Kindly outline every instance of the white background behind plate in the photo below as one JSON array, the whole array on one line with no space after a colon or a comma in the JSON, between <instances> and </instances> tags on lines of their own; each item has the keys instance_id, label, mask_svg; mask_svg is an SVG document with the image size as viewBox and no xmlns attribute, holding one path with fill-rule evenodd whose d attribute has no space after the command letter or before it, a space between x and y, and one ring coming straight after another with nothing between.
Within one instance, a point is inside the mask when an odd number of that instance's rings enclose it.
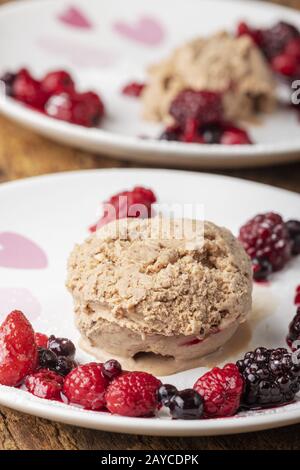
<instances>
[{"instance_id":1,"label":"white background behind plate","mask_svg":"<svg viewBox=\"0 0 300 470\"><path fill-rule=\"evenodd\" d=\"M236 234L240 225L259 211L276 210L286 218L300 217L300 196L286 191L255 183L215 175L163 170L132 170L105 170L78 172L33 178L14 183L1 184L0 189L0 231L16 232L32 239L46 251L49 259L49 269L32 271L0 268L1 287L24 287L30 289L42 305L42 314L34 323L35 330L70 337L76 342L79 336L73 324L72 301L64 286L66 275L66 265L68 254L76 242L81 242L88 234L87 227L96 220L100 213L100 203L116 192L137 185L146 185L154 190L160 202L169 203L204 203L206 218L218 224L227 226ZM283 425L300 420L300 402L275 409L249 413L244 416L216 420L182 421L171 421L167 419L137 419L112 416L106 413L93 413L36 398L25 392L0 386L0 403L22 411L77 425L106 430L161 435L202 435L241 432ZM300 258L292 260L284 271L275 275L269 286L255 286L254 297L254 313L260 312L260 320L252 323L252 340L245 345L245 350L258 346L283 346L288 324L295 313L293 302L294 290L299 281ZM192 386L196 378L203 373L205 369L194 369L167 378L166 380L180 387ZM78 350L78 358L85 361L90 357ZM227 355L225 361L235 360L239 357Z\"/></svg>"},{"instance_id":2,"label":"white background behind plate","mask_svg":"<svg viewBox=\"0 0 300 470\"><path fill-rule=\"evenodd\" d=\"M133 79L144 79L146 66L164 57L176 46L195 36L210 34L221 29L233 30L242 17L256 26L271 25L276 21L284 19L300 26L300 13L286 8L254 1L222 0L155 0L148 1L130 0L123 2L116 0L76 0L72 2L60 0L31 0L6 5L0 8L0 72L17 69L22 66L26 66L39 76L51 69L63 68L72 71L81 89L92 88L101 93L107 106L108 114L102 129L87 129L51 119L32 111L9 99L0 102L0 110L17 121L59 141L96 152L132 159L141 162L186 166L190 165L202 167L231 167L259 165L298 159L300 150L300 125L295 114L290 112L282 112L265 119L263 126L252 126L251 130L256 146L231 146L186 144L174 142L160 142L151 139L147 141L137 137L141 135L156 136L160 133L160 126L145 123L140 117L140 105L136 100L120 95L120 87ZM116 62L107 67L76 65L70 57L61 57L59 53L52 55L39 46L42 39L72 42L90 47L98 47L111 52L116 58ZM157 47L145 46L121 37L113 31L112 24L120 19L134 23L142 14L156 18L165 26L166 40ZM92 30L83 30L69 27L57 21L57 16L71 5L81 8L96 25Z\"/></svg>"}]
</instances>

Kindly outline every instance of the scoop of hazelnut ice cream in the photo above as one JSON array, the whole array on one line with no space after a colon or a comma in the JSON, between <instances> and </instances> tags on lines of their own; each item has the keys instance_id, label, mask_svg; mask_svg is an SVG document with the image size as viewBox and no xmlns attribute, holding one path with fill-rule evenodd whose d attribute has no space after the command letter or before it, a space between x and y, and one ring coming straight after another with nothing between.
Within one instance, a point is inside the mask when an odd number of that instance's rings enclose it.
<instances>
[{"instance_id":1,"label":"scoop of hazelnut ice cream","mask_svg":"<svg viewBox=\"0 0 300 470\"><path fill-rule=\"evenodd\" d=\"M273 111L275 104L275 84L269 65L259 49L248 36L236 37L226 32L219 32L208 37L202 37L196 38L178 47L166 58L150 67L148 71L147 84L142 94L143 114L147 120L162 121L170 125L173 120L169 112L172 101L183 89L208 90L223 93L224 118L231 120L246 120L253 121L258 113Z\"/></svg>"},{"instance_id":2,"label":"scoop of hazelnut ice cream","mask_svg":"<svg viewBox=\"0 0 300 470\"><path fill-rule=\"evenodd\" d=\"M67 286L73 296L75 309L76 323L82 335L84 347L101 359L111 356L119 359L125 368L132 369L145 369L153 372L166 374L191 367L191 361L196 364L199 358L213 351L227 341L251 310L252 280L250 262L242 246L227 229L218 227L212 223L187 219L175 220L158 217L151 219L124 219L115 221L103 227L80 245L75 246L69 260Z\"/></svg>"}]
</instances>

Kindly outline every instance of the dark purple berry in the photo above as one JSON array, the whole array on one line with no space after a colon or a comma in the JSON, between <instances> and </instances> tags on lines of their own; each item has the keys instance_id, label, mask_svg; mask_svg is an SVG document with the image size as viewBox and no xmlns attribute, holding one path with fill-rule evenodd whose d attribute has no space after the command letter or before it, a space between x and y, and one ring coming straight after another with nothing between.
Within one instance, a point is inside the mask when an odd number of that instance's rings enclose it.
<instances>
[{"instance_id":1,"label":"dark purple berry","mask_svg":"<svg viewBox=\"0 0 300 470\"><path fill-rule=\"evenodd\" d=\"M177 419L188 419L186 420L194 419L198 419L202 417L203 413L203 399L195 390L191 389L186 389L179 392L171 398L169 405L170 411L172 418Z\"/></svg>"},{"instance_id":2,"label":"dark purple berry","mask_svg":"<svg viewBox=\"0 0 300 470\"><path fill-rule=\"evenodd\" d=\"M169 406L171 398L178 393L178 391L176 387L170 384L164 384L159 387L159 388L157 392L157 397L159 402L164 406Z\"/></svg>"},{"instance_id":3,"label":"dark purple berry","mask_svg":"<svg viewBox=\"0 0 300 470\"><path fill-rule=\"evenodd\" d=\"M11 73L7 72L1 78L0 76L0 81L4 84L5 90L5 94L8 96L12 96L13 93L12 93L14 81L16 77L16 74Z\"/></svg>"},{"instance_id":4,"label":"dark purple berry","mask_svg":"<svg viewBox=\"0 0 300 470\"><path fill-rule=\"evenodd\" d=\"M220 125L218 124L207 124L209 125L201 126L200 129L200 133L202 136L206 144L219 144L220 142L223 131Z\"/></svg>"},{"instance_id":5,"label":"dark purple berry","mask_svg":"<svg viewBox=\"0 0 300 470\"><path fill-rule=\"evenodd\" d=\"M174 141L179 141L180 137L180 128L177 126L169 126L171 127L167 127L162 133L159 138L159 140Z\"/></svg>"},{"instance_id":6,"label":"dark purple berry","mask_svg":"<svg viewBox=\"0 0 300 470\"><path fill-rule=\"evenodd\" d=\"M117 361L112 359L107 361L103 364L103 367L102 372L104 376L110 380L121 374L122 370L121 364Z\"/></svg>"},{"instance_id":7,"label":"dark purple berry","mask_svg":"<svg viewBox=\"0 0 300 470\"><path fill-rule=\"evenodd\" d=\"M52 351L58 356L63 356L68 357L74 360L76 349L72 341L66 338L57 338L53 335L52 334L49 338L48 343L48 348Z\"/></svg>"},{"instance_id":8,"label":"dark purple berry","mask_svg":"<svg viewBox=\"0 0 300 470\"><path fill-rule=\"evenodd\" d=\"M38 364L40 368L54 369L56 367L57 361L57 356L54 352L49 349L42 348L38 348Z\"/></svg>"},{"instance_id":9,"label":"dark purple berry","mask_svg":"<svg viewBox=\"0 0 300 470\"><path fill-rule=\"evenodd\" d=\"M271 59L283 52L288 43L294 38L299 37L299 33L298 29L294 26L286 22L280 21L272 27L267 29L261 30L261 47L264 53L268 59Z\"/></svg>"},{"instance_id":10,"label":"dark purple berry","mask_svg":"<svg viewBox=\"0 0 300 470\"><path fill-rule=\"evenodd\" d=\"M266 281L272 272L272 266L270 262L266 259L262 259L254 258L252 261L253 279L256 281Z\"/></svg>"},{"instance_id":11,"label":"dark purple berry","mask_svg":"<svg viewBox=\"0 0 300 470\"><path fill-rule=\"evenodd\" d=\"M266 259L270 262L273 271L280 271L291 258L291 242L287 228L281 216L275 213L269 212L270 213L259 214L244 224L240 229L239 238L250 258Z\"/></svg>"},{"instance_id":12,"label":"dark purple berry","mask_svg":"<svg viewBox=\"0 0 300 470\"><path fill-rule=\"evenodd\" d=\"M298 307L297 312L293 319L289 325L289 329L288 334L286 339L289 346L292 350L297 349L299 349L293 346L293 342L299 340L300 340L300 307Z\"/></svg>"},{"instance_id":13,"label":"dark purple berry","mask_svg":"<svg viewBox=\"0 0 300 470\"><path fill-rule=\"evenodd\" d=\"M54 368L50 369L63 376L64 376L68 375L77 365L75 361L69 357L61 356L57 358L57 362Z\"/></svg>"},{"instance_id":14,"label":"dark purple berry","mask_svg":"<svg viewBox=\"0 0 300 470\"><path fill-rule=\"evenodd\" d=\"M249 408L259 408L285 404L292 401L300 389L300 363L294 363L292 355L284 348L272 349L258 348L245 354L243 359L238 361L236 364L244 380L244 391L242 395L242 406Z\"/></svg>"},{"instance_id":15,"label":"dark purple berry","mask_svg":"<svg viewBox=\"0 0 300 470\"><path fill-rule=\"evenodd\" d=\"M290 238L292 241L292 255L296 255L300 254L300 221L296 220L290 220L285 223L285 224L289 234Z\"/></svg>"}]
</instances>

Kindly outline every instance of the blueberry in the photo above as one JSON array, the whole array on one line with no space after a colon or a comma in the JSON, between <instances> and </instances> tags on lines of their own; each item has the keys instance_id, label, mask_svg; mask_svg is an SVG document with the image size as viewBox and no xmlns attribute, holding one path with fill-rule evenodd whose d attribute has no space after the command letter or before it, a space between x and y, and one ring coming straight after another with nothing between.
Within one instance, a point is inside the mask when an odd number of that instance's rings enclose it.
<instances>
[{"instance_id":1,"label":"blueberry","mask_svg":"<svg viewBox=\"0 0 300 470\"><path fill-rule=\"evenodd\" d=\"M171 398L169 406L172 418L177 419L183 419L187 420L196 419L200 419L203 414L203 399L195 390L191 389L186 389L179 392Z\"/></svg>"},{"instance_id":2,"label":"blueberry","mask_svg":"<svg viewBox=\"0 0 300 470\"><path fill-rule=\"evenodd\" d=\"M48 348L52 351L58 356L63 356L68 357L74 360L76 349L72 341L66 338L57 338L53 335L52 334L49 338L48 343Z\"/></svg>"}]
</instances>

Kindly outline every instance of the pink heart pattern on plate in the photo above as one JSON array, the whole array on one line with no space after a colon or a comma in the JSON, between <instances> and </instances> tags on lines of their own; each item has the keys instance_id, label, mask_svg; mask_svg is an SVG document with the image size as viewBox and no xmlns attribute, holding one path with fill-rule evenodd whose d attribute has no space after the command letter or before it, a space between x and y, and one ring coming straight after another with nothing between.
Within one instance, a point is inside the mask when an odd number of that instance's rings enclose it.
<instances>
[{"instance_id":1,"label":"pink heart pattern on plate","mask_svg":"<svg viewBox=\"0 0 300 470\"><path fill-rule=\"evenodd\" d=\"M156 46L162 43L165 36L165 32L163 27L161 23L156 19L152 17L148 16L141 16L136 22L131 24L127 22L123 21L119 21L114 23L113 27L116 32L122 36L126 38L145 45L150 46Z\"/></svg>"},{"instance_id":2,"label":"pink heart pattern on plate","mask_svg":"<svg viewBox=\"0 0 300 470\"><path fill-rule=\"evenodd\" d=\"M19 234L12 232L2 232L0 235L0 267L20 269L42 269L47 268L48 262L46 253L33 241Z\"/></svg>"},{"instance_id":3,"label":"pink heart pattern on plate","mask_svg":"<svg viewBox=\"0 0 300 470\"><path fill-rule=\"evenodd\" d=\"M93 24L91 22L83 12L79 9L77 7L71 6L58 16L58 20L68 26L75 27L73 28L87 29L91 29L93 28Z\"/></svg>"},{"instance_id":4,"label":"pink heart pattern on plate","mask_svg":"<svg viewBox=\"0 0 300 470\"><path fill-rule=\"evenodd\" d=\"M26 316L30 321L34 321L40 316L41 312L41 305L34 295L26 288L14 288L12 287L4 288L0 287L0 321L3 321L10 312L14 310L21 310Z\"/></svg>"}]
</instances>

